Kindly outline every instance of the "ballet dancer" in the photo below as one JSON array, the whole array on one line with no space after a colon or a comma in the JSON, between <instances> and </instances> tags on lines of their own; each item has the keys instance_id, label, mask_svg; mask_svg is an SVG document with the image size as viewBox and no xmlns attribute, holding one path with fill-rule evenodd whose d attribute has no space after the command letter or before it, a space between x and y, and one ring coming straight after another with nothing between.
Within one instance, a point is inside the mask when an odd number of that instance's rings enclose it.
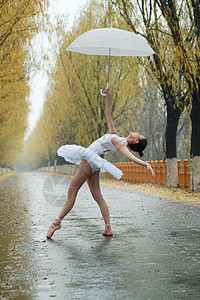
<instances>
[{"instance_id":1,"label":"ballet dancer","mask_svg":"<svg viewBox=\"0 0 200 300\"><path fill-rule=\"evenodd\" d=\"M151 172L151 173L154 178L155 174L150 164L134 156L129 150L130 149L139 153L141 158L143 155L143 151L146 147L147 141L145 137L137 132L130 132L127 137L121 137L118 135L113 122L111 114L111 92L109 88L106 88L104 92L106 95L106 117L109 133L106 134L92 143L88 148L76 145L64 145L59 148L57 152L59 156L63 157L68 162L79 165L69 187L67 199L61 211L51 225L46 235L49 240L52 237L55 231L61 228L61 221L70 211L74 205L78 191L85 181L87 181L89 188L94 199L98 204L105 223L105 229L102 234L106 236L112 236L113 234L110 223L109 209L100 191L99 176L99 172L106 172L113 175L117 179L119 180L123 174L121 170L105 159L100 156L107 151L119 151L129 159L134 162L147 168L147 173Z\"/></svg>"}]
</instances>

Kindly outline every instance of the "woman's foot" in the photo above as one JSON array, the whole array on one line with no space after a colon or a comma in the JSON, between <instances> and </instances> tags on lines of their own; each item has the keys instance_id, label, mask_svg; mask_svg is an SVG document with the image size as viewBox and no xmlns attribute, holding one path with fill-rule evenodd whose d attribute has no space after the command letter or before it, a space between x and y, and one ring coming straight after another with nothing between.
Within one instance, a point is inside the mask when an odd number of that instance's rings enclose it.
<instances>
[{"instance_id":1,"label":"woman's foot","mask_svg":"<svg viewBox=\"0 0 200 300\"><path fill-rule=\"evenodd\" d=\"M61 220L57 218L56 218L51 225L46 235L47 239L50 239L53 235L55 231L61 228Z\"/></svg>"},{"instance_id":2,"label":"woman's foot","mask_svg":"<svg viewBox=\"0 0 200 300\"><path fill-rule=\"evenodd\" d=\"M106 225L105 224L105 229L103 233L102 234L102 235L107 236L113 236L113 232L112 232L110 224Z\"/></svg>"}]
</instances>

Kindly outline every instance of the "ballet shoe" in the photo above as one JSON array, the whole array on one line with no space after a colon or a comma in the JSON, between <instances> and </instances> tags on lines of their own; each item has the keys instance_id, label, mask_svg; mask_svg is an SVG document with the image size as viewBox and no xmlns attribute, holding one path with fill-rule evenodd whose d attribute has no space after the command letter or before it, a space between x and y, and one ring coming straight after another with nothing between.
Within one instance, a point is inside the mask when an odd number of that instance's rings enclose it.
<instances>
[{"instance_id":1,"label":"ballet shoe","mask_svg":"<svg viewBox=\"0 0 200 300\"><path fill-rule=\"evenodd\" d=\"M61 227L61 222L57 220L55 220L51 225L46 235L47 239L51 239L51 238L56 230L59 230Z\"/></svg>"},{"instance_id":2,"label":"ballet shoe","mask_svg":"<svg viewBox=\"0 0 200 300\"><path fill-rule=\"evenodd\" d=\"M104 232L102 232L102 235L107 236L113 236L113 231L112 233L111 226L110 225L106 225L105 228Z\"/></svg>"}]
</instances>

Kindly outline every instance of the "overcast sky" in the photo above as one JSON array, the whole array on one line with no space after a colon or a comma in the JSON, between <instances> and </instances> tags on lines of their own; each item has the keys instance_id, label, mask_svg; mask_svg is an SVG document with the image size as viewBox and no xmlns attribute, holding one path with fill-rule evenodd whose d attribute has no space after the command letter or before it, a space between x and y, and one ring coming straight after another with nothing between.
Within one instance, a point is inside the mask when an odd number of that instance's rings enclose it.
<instances>
[{"instance_id":1,"label":"overcast sky","mask_svg":"<svg viewBox=\"0 0 200 300\"><path fill-rule=\"evenodd\" d=\"M34 128L42 111L43 104L45 100L45 93L47 89L48 79L47 75L43 72L38 72L31 76L30 84L31 88L30 93L28 99L31 103L31 110L28 117L28 128L26 138ZM58 15L63 19L66 25L66 31L70 29L76 17L79 14L80 8L88 2L87 0L50 0L52 4L50 9L51 19ZM39 35L34 41L35 45L41 41ZM44 47L49 47L48 43L45 43L44 37L43 39ZM42 56L46 53L41 53Z\"/></svg>"}]
</instances>

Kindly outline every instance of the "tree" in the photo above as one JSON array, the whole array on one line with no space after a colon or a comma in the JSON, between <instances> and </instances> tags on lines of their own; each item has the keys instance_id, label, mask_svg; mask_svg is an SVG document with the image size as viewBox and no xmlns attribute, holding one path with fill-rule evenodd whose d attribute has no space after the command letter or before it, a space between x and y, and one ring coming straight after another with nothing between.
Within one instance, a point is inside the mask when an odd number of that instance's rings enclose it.
<instances>
[{"instance_id":1,"label":"tree","mask_svg":"<svg viewBox=\"0 0 200 300\"><path fill-rule=\"evenodd\" d=\"M177 59L177 55L174 51L172 45L173 40L169 33L166 29L166 25L163 18L160 16L156 1L137 0L134 4L130 1L121 0L112 1L115 5L123 18L132 30L137 34L144 36L154 50L155 52L152 59L149 58L149 64L145 66L148 70L148 73L152 73L158 85L161 87L167 110L166 141L167 173L167 186L172 187L178 186L177 152L176 143L176 138L179 119L181 114L188 102L187 92L183 78L179 71L179 60Z\"/></svg>"},{"instance_id":2,"label":"tree","mask_svg":"<svg viewBox=\"0 0 200 300\"><path fill-rule=\"evenodd\" d=\"M66 52L67 46L78 36L82 33L92 28L107 26L107 21L104 16L108 12L103 3L92 2L81 14L74 27L71 33L65 34L63 43L58 56L55 70L52 72L51 85L44 108L43 114L38 124L37 129L30 138L29 145L33 145L32 139L36 140L39 146L41 142L45 150L40 151L38 164L44 158L44 152L47 158L56 158L56 150L62 143L75 143L87 146L97 138L98 138L108 131L105 116L105 98L100 95L100 89L105 86L106 76L107 57L97 56L90 56L79 54ZM111 58L110 84L112 91L112 111L116 126L121 128L121 132L126 130L127 125L124 121L125 117L129 119L129 123L133 122L132 110L133 104L138 99L137 92L137 73L139 69L136 61L124 58ZM114 25L118 26L118 21L116 18ZM42 142L39 138L43 135ZM33 150L28 148L28 152Z\"/></svg>"},{"instance_id":3,"label":"tree","mask_svg":"<svg viewBox=\"0 0 200 300\"><path fill-rule=\"evenodd\" d=\"M183 5L178 5L178 1L171 0L167 1L163 0L156 0L157 3L169 27L179 59L181 72L187 83L189 92L191 96L192 105L191 116L192 127L191 144L191 155L193 158L193 164L191 170L191 190L200 190L200 138L199 140L200 132L200 0L186 0ZM183 16L186 22L182 22Z\"/></svg>"},{"instance_id":4,"label":"tree","mask_svg":"<svg viewBox=\"0 0 200 300\"><path fill-rule=\"evenodd\" d=\"M27 50L26 46L35 32L39 30L42 22L39 15L44 13L48 3L48 0L38 1L34 0L24 1L20 1L2 0L0 4L0 14L1 16L0 25L0 99L1 103L0 108L0 125L1 129L0 134L0 165L9 166L14 167L14 163L18 152L23 148L24 140L24 136L27 126L27 116L29 109L29 105L27 101L27 97L29 92L28 79L28 69L29 65L27 62Z\"/></svg>"}]
</instances>

